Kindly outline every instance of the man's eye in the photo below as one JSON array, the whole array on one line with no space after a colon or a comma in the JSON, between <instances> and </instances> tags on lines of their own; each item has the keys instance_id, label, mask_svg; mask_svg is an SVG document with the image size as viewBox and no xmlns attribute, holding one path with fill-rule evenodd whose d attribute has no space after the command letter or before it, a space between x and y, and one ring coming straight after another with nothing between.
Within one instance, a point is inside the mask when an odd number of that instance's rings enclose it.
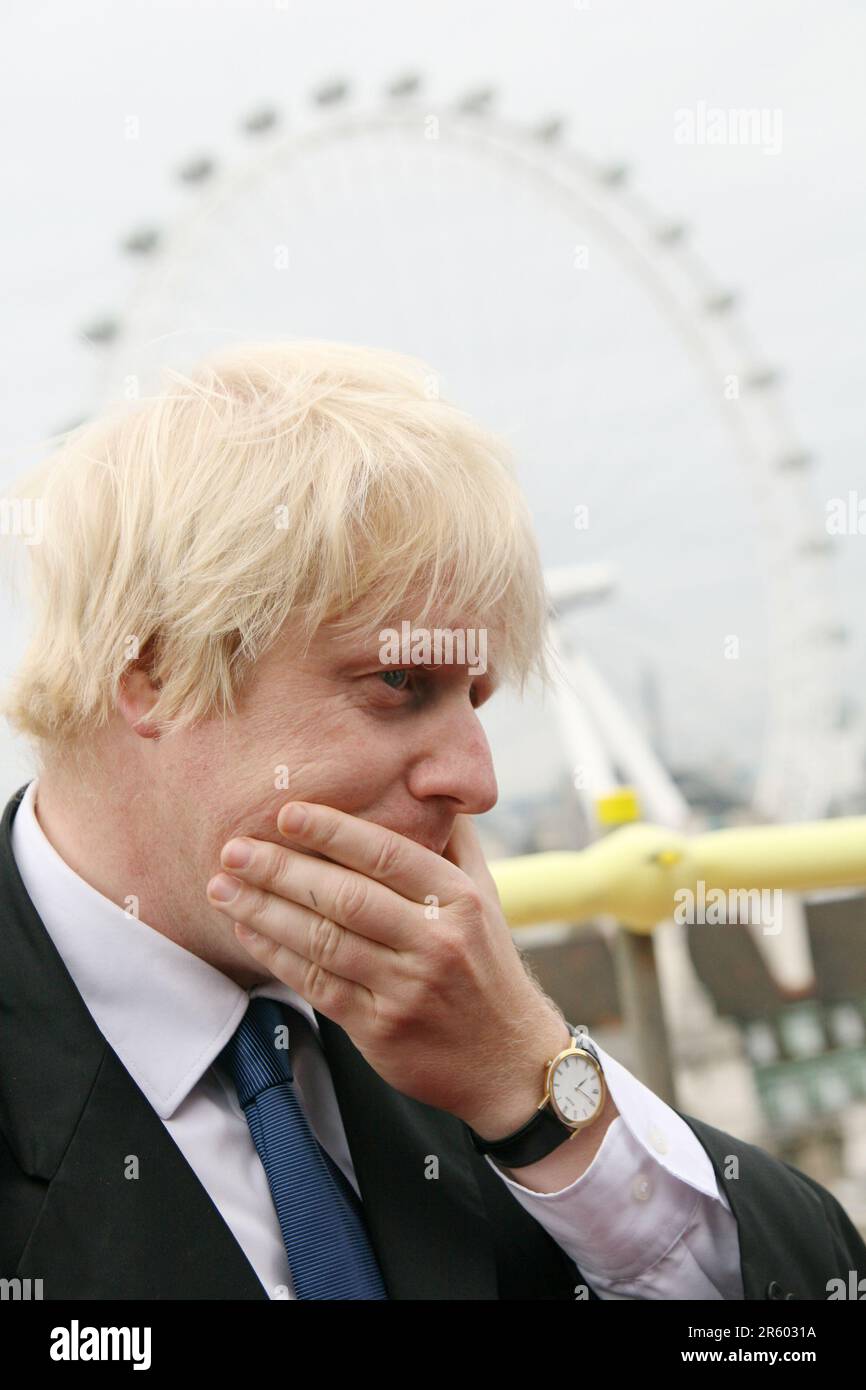
<instances>
[{"instance_id":1,"label":"man's eye","mask_svg":"<svg viewBox=\"0 0 866 1390\"><path fill-rule=\"evenodd\" d=\"M393 668L377 673L387 681L387 677L398 677L409 676L413 673L407 668ZM394 684L389 687L401 691L407 689L407 685L400 685Z\"/></svg>"}]
</instances>

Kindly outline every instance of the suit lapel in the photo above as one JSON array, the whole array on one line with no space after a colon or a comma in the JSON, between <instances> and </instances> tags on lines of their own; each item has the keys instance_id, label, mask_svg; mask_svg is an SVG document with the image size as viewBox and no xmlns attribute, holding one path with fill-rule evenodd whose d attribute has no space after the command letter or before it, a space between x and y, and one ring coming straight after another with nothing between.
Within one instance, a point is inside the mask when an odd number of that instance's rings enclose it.
<instances>
[{"instance_id":1,"label":"suit lapel","mask_svg":"<svg viewBox=\"0 0 866 1390\"><path fill-rule=\"evenodd\" d=\"M45 1298L267 1298L266 1292L233 1235L159 1118L96 1026L24 887L11 848L11 822L26 788L22 787L6 806L0 829L0 1011L3 1022L3 1066L0 1070L0 1119L3 1133L22 1173L15 1222L24 1239L13 1246L17 1276L42 1279Z\"/></svg>"},{"instance_id":2,"label":"suit lapel","mask_svg":"<svg viewBox=\"0 0 866 1390\"><path fill-rule=\"evenodd\" d=\"M266 1292L231 1231L157 1115L107 1044L93 1087L48 1189L15 1273L20 1277L43 1278L46 1299L268 1299Z\"/></svg>"},{"instance_id":3,"label":"suit lapel","mask_svg":"<svg viewBox=\"0 0 866 1390\"><path fill-rule=\"evenodd\" d=\"M496 1299L498 1295L494 1251L481 1193L472 1167L463 1128L455 1117L404 1096L380 1079L342 1029L324 1015L316 1015L363 1201L367 1228L391 1299Z\"/></svg>"}]
</instances>

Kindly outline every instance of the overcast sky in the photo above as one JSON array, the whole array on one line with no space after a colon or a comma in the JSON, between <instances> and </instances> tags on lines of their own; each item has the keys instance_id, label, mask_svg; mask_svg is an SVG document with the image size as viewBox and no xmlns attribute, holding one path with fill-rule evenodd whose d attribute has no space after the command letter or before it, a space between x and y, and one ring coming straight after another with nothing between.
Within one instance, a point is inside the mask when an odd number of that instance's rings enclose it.
<instances>
[{"instance_id":1,"label":"overcast sky","mask_svg":"<svg viewBox=\"0 0 866 1390\"><path fill-rule=\"evenodd\" d=\"M437 172L440 259L431 262L423 161L403 186L389 182L387 156L373 147L340 156L347 180L337 199L326 164L298 175L291 245L320 250L319 270L292 281L291 314L270 302L254 269L257 226L274 243L267 192L259 181L238 192L255 152L239 133L240 119L265 103L281 109L281 140L310 126L310 92L326 80L347 77L354 111L377 107L385 84L407 69L424 74L423 106L443 111L466 91L493 85L499 113L520 125L564 115L568 144L603 162L624 161L650 206L688 223L702 258L744 297L744 317L767 359L785 370L785 400L796 434L816 455L814 506L866 486L863 325L866 320L863 169L865 16L863 4L796 0L631 0L368 3L7 3L2 20L3 297L0 448L4 483L39 452L39 441L95 406L100 388L94 352L82 345L81 327L116 311L145 330L193 337L191 326L378 342L428 357L461 403L512 438L547 564L608 560L616 571L623 597L577 629L600 667L636 707L648 679L659 687L664 743L676 760L730 768L756 763L767 681L761 528L743 473L683 344L604 238L591 246L593 274L577 281L561 257L576 238L564 212L501 170L444 162ZM136 269L118 255L118 243L135 225L177 226L189 217L192 196L174 177L178 165L194 154L212 154L234 179L225 236L196 234L191 262L173 265L184 297L136 300ZM550 724L516 743L513 710L489 721L503 794L547 786L560 756ZM844 683L855 698L866 676L866 535L839 538L838 588L829 610L856 633ZM683 144L676 139L676 112L759 107L775 123L762 146ZM13 669L25 635L24 616L4 598L3 676ZM10 791L25 778L27 754L3 733L0 762ZM721 634L741 631L749 656L734 673L719 657ZM582 537L573 529L573 507L587 501L602 523ZM400 306L388 302L389 273L400 286ZM323 252L317 215L331 239Z\"/></svg>"}]
</instances>

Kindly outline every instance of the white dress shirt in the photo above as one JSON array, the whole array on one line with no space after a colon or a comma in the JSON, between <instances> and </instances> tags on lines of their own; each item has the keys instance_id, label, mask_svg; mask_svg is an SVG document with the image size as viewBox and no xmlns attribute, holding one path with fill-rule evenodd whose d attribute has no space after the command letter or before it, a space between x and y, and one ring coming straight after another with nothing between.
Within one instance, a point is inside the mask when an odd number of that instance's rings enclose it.
<instances>
[{"instance_id":1,"label":"white dress shirt","mask_svg":"<svg viewBox=\"0 0 866 1390\"><path fill-rule=\"evenodd\" d=\"M72 870L49 842L35 814L38 779L29 783L13 822L12 848L25 888L95 1023L157 1114L236 1238L270 1298L294 1298L286 1252L266 1176L229 1074L214 1062L242 1020L250 997L262 994L293 1006L310 1022L292 1038L294 1089L316 1136L352 1184L359 1190L313 1007L290 987L276 980L247 991L212 966L106 898ZM508 1178L488 1156L486 1160L522 1206L572 1258L601 1299L743 1299L737 1226L725 1196L720 1193L708 1154L682 1119L593 1040L618 1112L588 1170L566 1189L542 1195Z\"/></svg>"}]
</instances>

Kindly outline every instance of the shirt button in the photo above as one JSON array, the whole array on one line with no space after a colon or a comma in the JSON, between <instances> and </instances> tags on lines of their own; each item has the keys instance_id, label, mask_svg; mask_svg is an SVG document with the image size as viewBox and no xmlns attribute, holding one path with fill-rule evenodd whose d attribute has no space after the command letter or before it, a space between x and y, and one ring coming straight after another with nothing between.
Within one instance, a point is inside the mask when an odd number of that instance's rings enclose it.
<instances>
[{"instance_id":1,"label":"shirt button","mask_svg":"<svg viewBox=\"0 0 866 1390\"><path fill-rule=\"evenodd\" d=\"M634 1181L631 1189L633 1198L637 1201L646 1201L650 1197L652 1189L651 1183L646 1175L640 1174Z\"/></svg>"},{"instance_id":2,"label":"shirt button","mask_svg":"<svg viewBox=\"0 0 866 1390\"><path fill-rule=\"evenodd\" d=\"M652 1147L659 1153L663 1154L668 1152L669 1145L665 1136L661 1130L654 1128L650 1131L649 1137L649 1141Z\"/></svg>"}]
</instances>

